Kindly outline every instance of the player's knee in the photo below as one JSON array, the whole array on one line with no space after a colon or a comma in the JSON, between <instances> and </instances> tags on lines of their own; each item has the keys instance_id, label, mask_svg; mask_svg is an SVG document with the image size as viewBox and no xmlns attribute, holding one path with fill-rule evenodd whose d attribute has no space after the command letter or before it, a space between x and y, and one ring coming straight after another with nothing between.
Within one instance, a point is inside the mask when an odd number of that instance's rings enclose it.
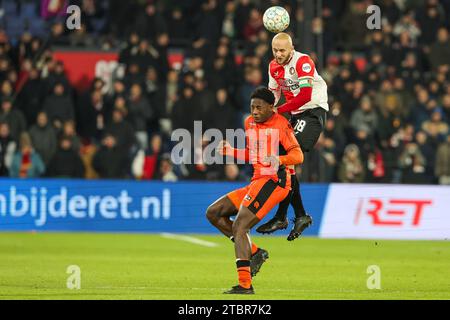
<instances>
[{"instance_id":1,"label":"player's knee","mask_svg":"<svg viewBox=\"0 0 450 320\"><path fill-rule=\"evenodd\" d=\"M244 235L249 231L242 222L238 219L237 219L233 222L232 227L232 232L235 237L237 236Z\"/></svg>"},{"instance_id":2,"label":"player's knee","mask_svg":"<svg viewBox=\"0 0 450 320\"><path fill-rule=\"evenodd\" d=\"M211 205L207 208L206 213L206 217L210 222L214 222L218 220L219 218L220 209L218 206L214 205Z\"/></svg>"}]
</instances>

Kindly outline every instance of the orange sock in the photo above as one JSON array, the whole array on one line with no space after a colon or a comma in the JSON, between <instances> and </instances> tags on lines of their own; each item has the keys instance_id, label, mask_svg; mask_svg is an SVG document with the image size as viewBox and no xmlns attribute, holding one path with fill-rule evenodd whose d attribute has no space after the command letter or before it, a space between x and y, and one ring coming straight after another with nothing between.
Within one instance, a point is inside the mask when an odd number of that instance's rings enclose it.
<instances>
[{"instance_id":1,"label":"orange sock","mask_svg":"<svg viewBox=\"0 0 450 320\"><path fill-rule=\"evenodd\" d=\"M247 289L251 287L252 281L250 269L250 261L248 260L237 260L236 263L238 274L239 285L242 287Z\"/></svg>"},{"instance_id":2,"label":"orange sock","mask_svg":"<svg viewBox=\"0 0 450 320\"><path fill-rule=\"evenodd\" d=\"M257 252L258 248L254 243L252 243L251 252L252 256L253 255Z\"/></svg>"}]
</instances>

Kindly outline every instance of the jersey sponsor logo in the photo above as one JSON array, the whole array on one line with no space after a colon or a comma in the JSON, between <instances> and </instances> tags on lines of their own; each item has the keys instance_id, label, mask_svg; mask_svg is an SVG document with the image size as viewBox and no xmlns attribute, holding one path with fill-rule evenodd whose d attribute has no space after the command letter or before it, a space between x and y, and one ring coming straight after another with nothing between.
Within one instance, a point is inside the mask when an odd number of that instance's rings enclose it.
<instances>
[{"instance_id":1,"label":"jersey sponsor logo","mask_svg":"<svg viewBox=\"0 0 450 320\"><path fill-rule=\"evenodd\" d=\"M311 65L308 63L304 63L302 66L302 71L306 73L309 73L311 70Z\"/></svg>"},{"instance_id":2,"label":"jersey sponsor logo","mask_svg":"<svg viewBox=\"0 0 450 320\"><path fill-rule=\"evenodd\" d=\"M300 81L295 81L291 79L280 79L278 82L278 83L280 87L283 91L294 91L296 90L300 87L299 82Z\"/></svg>"}]
</instances>

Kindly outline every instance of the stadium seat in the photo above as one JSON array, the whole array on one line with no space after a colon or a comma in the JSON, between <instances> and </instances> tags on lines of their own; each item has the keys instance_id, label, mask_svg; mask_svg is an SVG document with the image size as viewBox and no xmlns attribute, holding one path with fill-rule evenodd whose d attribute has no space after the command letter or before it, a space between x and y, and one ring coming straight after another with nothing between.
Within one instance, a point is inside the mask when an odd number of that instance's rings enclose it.
<instances>
[{"instance_id":1,"label":"stadium seat","mask_svg":"<svg viewBox=\"0 0 450 320\"><path fill-rule=\"evenodd\" d=\"M26 3L22 5L21 12L21 17L25 18L29 18L32 19L37 17L37 11L36 4L34 3Z\"/></svg>"},{"instance_id":2,"label":"stadium seat","mask_svg":"<svg viewBox=\"0 0 450 320\"><path fill-rule=\"evenodd\" d=\"M17 5L15 1L13 0L4 0L2 4L2 6L5 11L5 15L9 17L17 16Z\"/></svg>"}]
</instances>

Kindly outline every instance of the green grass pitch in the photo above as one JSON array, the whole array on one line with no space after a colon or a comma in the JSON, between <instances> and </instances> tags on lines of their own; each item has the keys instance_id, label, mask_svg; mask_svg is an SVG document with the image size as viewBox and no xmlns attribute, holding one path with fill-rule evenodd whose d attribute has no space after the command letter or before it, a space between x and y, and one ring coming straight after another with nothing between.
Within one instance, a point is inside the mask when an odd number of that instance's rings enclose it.
<instances>
[{"instance_id":1,"label":"green grass pitch","mask_svg":"<svg viewBox=\"0 0 450 320\"><path fill-rule=\"evenodd\" d=\"M271 256L254 280L256 295L252 296L235 296L223 295L222 291L237 283L233 244L223 236L194 236L200 239L216 243L218 247L207 247L154 234L22 233L0 233L0 299L162 299L179 300L202 299L212 300L223 299L450 299L450 246L448 241L333 240L313 238L303 238L289 243L284 237L252 237L255 243L268 250ZM78 265L81 269L81 290L70 290L65 287L68 276L66 272L68 265ZM369 290L366 285L369 275L367 269L369 265L378 265L381 271L381 290Z\"/></svg>"}]
</instances>

